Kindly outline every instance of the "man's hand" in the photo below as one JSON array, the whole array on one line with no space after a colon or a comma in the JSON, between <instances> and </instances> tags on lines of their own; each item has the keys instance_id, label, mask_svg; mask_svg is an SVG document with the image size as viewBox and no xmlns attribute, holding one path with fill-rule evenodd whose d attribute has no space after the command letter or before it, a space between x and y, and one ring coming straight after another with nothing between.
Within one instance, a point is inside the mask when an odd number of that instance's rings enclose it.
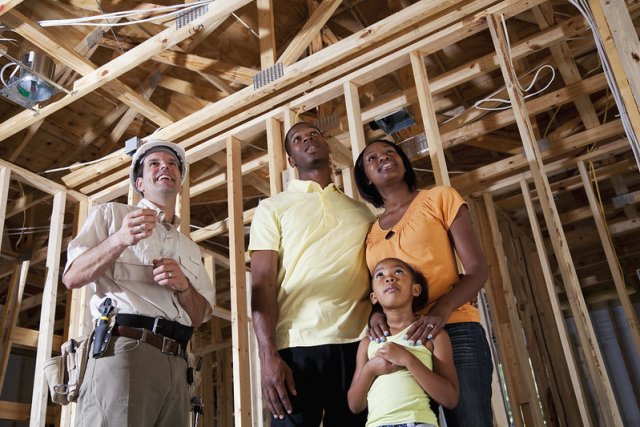
<instances>
[{"instance_id":1,"label":"man's hand","mask_svg":"<svg viewBox=\"0 0 640 427\"><path fill-rule=\"evenodd\" d=\"M152 209L145 208L143 209L139 209L128 214L124 218L121 227L116 233L117 240L124 246L132 246L136 244L141 240L150 236L156 225L156 217L157 213Z\"/></svg>"},{"instance_id":2,"label":"man's hand","mask_svg":"<svg viewBox=\"0 0 640 427\"><path fill-rule=\"evenodd\" d=\"M270 355L261 358L261 370L263 395L268 408L275 418L284 419L285 411L289 414L292 412L292 406L289 397L289 393L295 396L297 393L291 369L282 359L279 354Z\"/></svg>"},{"instance_id":3,"label":"man's hand","mask_svg":"<svg viewBox=\"0 0 640 427\"><path fill-rule=\"evenodd\" d=\"M161 286L168 286L173 290L181 293L187 291L190 285L180 266L177 261L171 258L162 258L160 259L156 259L152 261L154 267L153 271L154 281Z\"/></svg>"},{"instance_id":4,"label":"man's hand","mask_svg":"<svg viewBox=\"0 0 640 427\"><path fill-rule=\"evenodd\" d=\"M374 311L371 316L369 322L369 326L368 335L371 341L380 342L386 341L386 336L389 336L389 327L386 320L384 313Z\"/></svg>"}]
</instances>

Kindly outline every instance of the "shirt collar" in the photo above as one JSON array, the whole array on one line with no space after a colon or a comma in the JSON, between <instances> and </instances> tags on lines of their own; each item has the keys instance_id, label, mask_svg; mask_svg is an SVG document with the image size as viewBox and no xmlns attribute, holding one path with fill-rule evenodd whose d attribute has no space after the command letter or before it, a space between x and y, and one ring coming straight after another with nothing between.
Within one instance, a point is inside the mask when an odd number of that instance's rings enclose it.
<instances>
[{"instance_id":1,"label":"shirt collar","mask_svg":"<svg viewBox=\"0 0 640 427\"><path fill-rule=\"evenodd\" d=\"M165 215L161 208L160 208L152 202L144 198L140 200L137 206L139 207L151 209L155 210L157 213L158 222L165 223ZM172 225L177 227L181 224L182 220L178 215L174 214L173 219Z\"/></svg>"},{"instance_id":2,"label":"shirt collar","mask_svg":"<svg viewBox=\"0 0 640 427\"><path fill-rule=\"evenodd\" d=\"M330 190L333 191L339 191L333 182L328 185L323 189L317 182L309 180L300 180L294 179L289 182L287 189L288 191L304 193L321 192Z\"/></svg>"}]
</instances>

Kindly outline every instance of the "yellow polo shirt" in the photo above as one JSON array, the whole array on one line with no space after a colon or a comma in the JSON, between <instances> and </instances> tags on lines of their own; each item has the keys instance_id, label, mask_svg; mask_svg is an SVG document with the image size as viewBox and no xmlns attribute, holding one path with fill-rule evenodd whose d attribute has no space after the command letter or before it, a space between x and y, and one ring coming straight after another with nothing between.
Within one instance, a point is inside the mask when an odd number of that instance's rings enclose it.
<instances>
[{"instance_id":1,"label":"yellow polo shirt","mask_svg":"<svg viewBox=\"0 0 640 427\"><path fill-rule=\"evenodd\" d=\"M371 307L368 297L369 291L369 276L364 259L364 239L374 218L366 206L346 196L332 184L324 188L313 181L292 180L285 192L261 201L254 215L251 227L249 249L250 253L257 250L271 250L279 252L277 281L279 313L276 329L276 344L278 349L355 342L362 338Z\"/></svg>"}]
</instances>

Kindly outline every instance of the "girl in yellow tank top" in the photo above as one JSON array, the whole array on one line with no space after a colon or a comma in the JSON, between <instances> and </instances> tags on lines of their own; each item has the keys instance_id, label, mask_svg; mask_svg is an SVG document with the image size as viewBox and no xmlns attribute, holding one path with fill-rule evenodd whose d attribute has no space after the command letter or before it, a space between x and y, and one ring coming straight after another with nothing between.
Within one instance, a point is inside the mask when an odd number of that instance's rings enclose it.
<instances>
[{"instance_id":1,"label":"girl in yellow tank top","mask_svg":"<svg viewBox=\"0 0 640 427\"><path fill-rule=\"evenodd\" d=\"M367 337L363 338L358 349L356 369L348 395L349 407L355 414L369 408L367 426L391 426L401 424L437 426L437 419L429 405L430 397L448 409L454 407L458 400L458 380L453 360L451 343L446 332L442 331L425 345L415 346L405 338L406 331L417 318L416 314L428 301L426 278L400 259L388 258L379 262L373 271L370 299L374 305L379 304L386 315L391 334L384 343L372 341Z\"/></svg>"}]
</instances>

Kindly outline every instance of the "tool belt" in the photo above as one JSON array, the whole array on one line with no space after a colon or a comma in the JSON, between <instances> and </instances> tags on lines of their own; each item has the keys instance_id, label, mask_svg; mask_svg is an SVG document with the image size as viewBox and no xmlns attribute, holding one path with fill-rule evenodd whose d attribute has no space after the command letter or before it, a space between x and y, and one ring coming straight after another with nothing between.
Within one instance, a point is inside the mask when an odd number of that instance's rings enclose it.
<instances>
[{"instance_id":1,"label":"tool belt","mask_svg":"<svg viewBox=\"0 0 640 427\"><path fill-rule=\"evenodd\" d=\"M186 352L186 347L193 333L193 328L188 326L183 325L178 322L158 317L153 317L131 314L117 314L116 319L115 326L112 331L112 336L121 336L139 340L147 343L159 349L164 353L180 356L183 356Z\"/></svg>"},{"instance_id":2,"label":"tool belt","mask_svg":"<svg viewBox=\"0 0 640 427\"><path fill-rule=\"evenodd\" d=\"M93 334L75 339L71 339L65 342L61 346L61 355L53 357L45 361L43 368L49 387L52 401L62 405L66 405L71 402L76 402L80 391L80 387L84 377L89 357L91 344L93 338Z\"/></svg>"}]
</instances>

